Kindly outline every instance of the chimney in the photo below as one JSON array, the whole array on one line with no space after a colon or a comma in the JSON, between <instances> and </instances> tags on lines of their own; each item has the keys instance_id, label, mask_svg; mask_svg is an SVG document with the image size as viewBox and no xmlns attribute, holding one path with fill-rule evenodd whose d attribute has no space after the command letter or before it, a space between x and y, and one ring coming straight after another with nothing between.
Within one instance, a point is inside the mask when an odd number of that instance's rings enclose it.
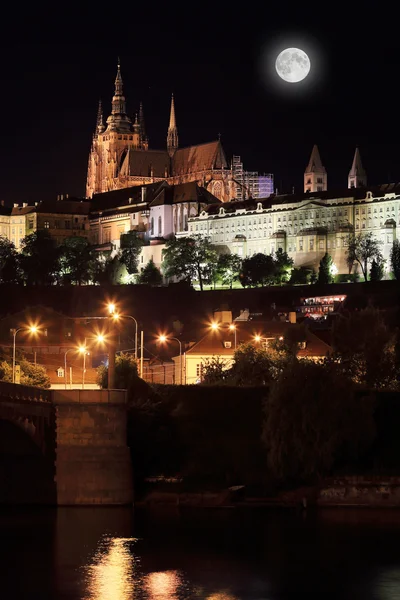
<instances>
[{"instance_id":1,"label":"chimney","mask_svg":"<svg viewBox=\"0 0 400 600\"><path fill-rule=\"evenodd\" d=\"M141 201L144 202L145 202L146 194L146 188L147 187L143 186L141 188Z\"/></svg>"},{"instance_id":2,"label":"chimney","mask_svg":"<svg viewBox=\"0 0 400 600\"><path fill-rule=\"evenodd\" d=\"M24 208L28 207L28 203L23 203L22 207L23 205L23 209Z\"/></svg>"},{"instance_id":3,"label":"chimney","mask_svg":"<svg viewBox=\"0 0 400 600\"><path fill-rule=\"evenodd\" d=\"M64 199L64 195L62 193L60 196L60 200L63 200Z\"/></svg>"},{"instance_id":4,"label":"chimney","mask_svg":"<svg viewBox=\"0 0 400 600\"><path fill-rule=\"evenodd\" d=\"M35 202L35 207L37 207L39 203L37 202Z\"/></svg>"},{"instance_id":5,"label":"chimney","mask_svg":"<svg viewBox=\"0 0 400 600\"><path fill-rule=\"evenodd\" d=\"M69 198L69 194L66 194L65 197L67 200Z\"/></svg>"},{"instance_id":6,"label":"chimney","mask_svg":"<svg viewBox=\"0 0 400 600\"><path fill-rule=\"evenodd\" d=\"M60 195L58 193L57 197L57 201L61 200L60 199Z\"/></svg>"},{"instance_id":7,"label":"chimney","mask_svg":"<svg viewBox=\"0 0 400 600\"><path fill-rule=\"evenodd\" d=\"M4 206L4 200L1 200L1 206Z\"/></svg>"},{"instance_id":8,"label":"chimney","mask_svg":"<svg viewBox=\"0 0 400 600\"><path fill-rule=\"evenodd\" d=\"M13 207L16 208L20 207L19 206L18 203L14 203Z\"/></svg>"}]
</instances>

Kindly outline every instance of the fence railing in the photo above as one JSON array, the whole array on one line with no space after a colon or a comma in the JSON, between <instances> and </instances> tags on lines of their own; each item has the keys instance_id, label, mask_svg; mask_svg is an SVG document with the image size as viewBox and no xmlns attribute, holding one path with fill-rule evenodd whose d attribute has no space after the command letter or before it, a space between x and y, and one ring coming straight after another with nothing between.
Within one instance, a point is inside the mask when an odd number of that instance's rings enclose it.
<instances>
[{"instance_id":1,"label":"fence railing","mask_svg":"<svg viewBox=\"0 0 400 600\"><path fill-rule=\"evenodd\" d=\"M20 400L39 402L52 402L52 395L51 390L29 386L0 381L0 402L2 397L5 398L14 398Z\"/></svg>"}]
</instances>

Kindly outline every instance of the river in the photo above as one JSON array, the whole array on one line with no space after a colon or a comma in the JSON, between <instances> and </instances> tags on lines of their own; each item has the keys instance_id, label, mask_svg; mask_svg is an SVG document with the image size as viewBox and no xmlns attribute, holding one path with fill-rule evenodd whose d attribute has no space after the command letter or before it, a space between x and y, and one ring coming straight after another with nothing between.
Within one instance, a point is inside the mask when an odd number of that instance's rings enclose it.
<instances>
[{"instance_id":1,"label":"river","mask_svg":"<svg viewBox=\"0 0 400 600\"><path fill-rule=\"evenodd\" d=\"M400 511L392 510L383 511L363 509L326 509L318 511L262 510L235 510L229 509L195 510L178 513L175 509L145 513L119 508L0 509L0 567L1 579L0 598L6 600L195 600L277 600L292 599L389 600L400 599Z\"/></svg>"}]
</instances>

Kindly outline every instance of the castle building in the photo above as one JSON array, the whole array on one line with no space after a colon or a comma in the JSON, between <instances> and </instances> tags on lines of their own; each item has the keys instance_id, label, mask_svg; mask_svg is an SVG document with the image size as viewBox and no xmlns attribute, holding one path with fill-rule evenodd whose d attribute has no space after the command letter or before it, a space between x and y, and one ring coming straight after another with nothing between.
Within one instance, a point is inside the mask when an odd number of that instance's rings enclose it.
<instances>
[{"instance_id":1,"label":"castle building","mask_svg":"<svg viewBox=\"0 0 400 600\"><path fill-rule=\"evenodd\" d=\"M189 219L187 232L178 235L201 235L209 237L212 243L220 247L222 251L237 254L244 258L257 253L272 254L280 248L292 258L296 267L302 266L316 270L322 257L326 253L330 254L339 273L345 274L349 272L346 257L349 238L352 234L367 233L371 232L381 245L381 251L388 267L391 246L394 240L400 237L397 233L397 227L400 227L400 184L386 184L378 187L345 189L335 192L321 191L302 194L273 196L269 198L209 206L197 217Z\"/></svg>"},{"instance_id":2,"label":"castle building","mask_svg":"<svg viewBox=\"0 0 400 600\"><path fill-rule=\"evenodd\" d=\"M222 201L228 201L235 198L236 189L231 170L228 165L220 140L179 149L178 132L176 121L175 102L173 95L171 100L170 117L165 150L150 149L145 130L143 107L141 103L138 114L133 120L127 112L120 66L118 62L111 113L104 124L102 108L99 104L96 127L93 137L89 158L86 191L87 198L92 198L94 194L135 186L139 186L164 181L172 185L195 182Z\"/></svg>"},{"instance_id":3,"label":"castle building","mask_svg":"<svg viewBox=\"0 0 400 600\"><path fill-rule=\"evenodd\" d=\"M327 173L325 168L322 163L317 145L314 145L309 162L304 174L304 192L321 192L327 190Z\"/></svg>"}]
</instances>

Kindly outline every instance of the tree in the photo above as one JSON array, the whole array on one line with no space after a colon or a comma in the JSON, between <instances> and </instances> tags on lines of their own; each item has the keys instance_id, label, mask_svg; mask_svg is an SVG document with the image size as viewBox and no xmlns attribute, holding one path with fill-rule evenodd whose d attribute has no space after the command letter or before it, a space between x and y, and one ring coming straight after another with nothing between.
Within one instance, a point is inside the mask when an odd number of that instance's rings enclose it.
<instances>
[{"instance_id":1,"label":"tree","mask_svg":"<svg viewBox=\"0 0 400 600\"><path fill-rule=\"evenodd\" d=\"M241 344L234 353L234 360L229 374L229 378L232 384L241 386L254 385L266 385L272 380L275 374L275 360L277 357L274 351L265 349L262 347L258 347L251 343Z\"/></svg>"},{"instance_id":2,"label":"tree","mask_svg":"<svg viewBox=\"0 0 400 600\"><path fill-rule=\"evenodd\" d=\"M133 356L125 353L121 353L116 356L115 363L115 385L116 389L126 389L130 390L137 382L139 378L138 374L137 361ZM97 370L97 383L103 389L108 387L108 366L102 364Z\"/></svg>"},{"instance_id":3,"label":"tree","mask_svg":"<svg viewBox=\"0 0 400 600\"><path fill-rule=\"evenodd\" d=\"M80 285L94 279L95 261L94 251L86 238L76 236L72 236L65 239L63 243L60 247L60 267L63 282L74 283Z\"/></svg>"},{"instance_id":4,"label":"tree","mask_svg":"<svg viewBox=\"0 0 400 600\"><path fill-rule=\"evenodd\" d=\"M14 244L4 237L0 235L0 283L13 283L18 282L20 273L19 275L18 255L16 250Z\"/></svg>"},{"instance_id":5,"label":"tree","mask_svg":"<svg viewBox=\"0 0 400 600\"><path fill-rule=\"evenodd\" d=\"M18 361L21 369L20 383L24 385L45 388L50 388L50 379L44 366L40 365L34 364L23 358ZM12 382L12 367L7 361L2 361L0 364L0 379L8 382Z\"/></svg>"},{"instance_id":6,"label":"tree","mask_svg":"<svg viewBox=\"0 0 400 600\"><path fill-rule=\"evenodd\" d=\"M240 275L240 280L243 287L250 286L274 284L275 268L274 260L272 256L261 253L257 253L251 257L245 258L242 264L242 269Z\"/></svg>"},{"instance_id":7,"label":"tree","mask_svg":"<svg viewBox=\"0 0 400 600\"><path fill-rule=\"evenodd\" d=\"M332 266L332 257L328 253L324 253L326 254L320 259L318 278L318 283L325 284L332 283L332 276L331 272Z\"/></svg>"},{"instance_id":8,"label":"tree","mask_svg":"<svg viewBox=\"0 0 400 600\"><path fill-rule=\"evenodd\" d=\"M400 280L400 241L398 240L394 240L393 243L390 253L390 262L391 268L396 279L396 280Z\"/></svg>"},{"instance_id":9,"label":"tree","mask_svg":"<svg viewBox=\"0 0 400 600\"><path fill-rule=\"evenodd\" d=\"M93 282L103 285L111 284L113 285L122 283L122 279L125 272L126 275L126 267L121 263L119 254L116 254L114 257L101 255L95 258L93 273Z\"/></svg>"},{"instance_id":10,"label":"tree","mask_svg":"<svg viewBox=\"0 0 400 600\"><path fill-rule=\"evenodd\" d=\"M202 365L202 383L214 385L223 383L229 379L230 372L229 365L228 361L218 356L214 356L210 359L205 359Z\"/></svg>"},{"instance_id":11,"label":"tree","mask_svg":"<svg viewBox=\"0 0 400 600\"><path fill-rule=\"evenodd\" d=\"M163 279L159 269L155 265L152 259L151 258L138 277L137 282L140 284L145 284L151 286L158 286L162 284Z\"/></svg>"},{"instance_id":12,"label":"tree","mask_svg":"<svg viewBox=\"0 0 400 600\"><path fill-rule=\"evenodd\" d=\"M378 260L374 258L372 261L370 271L370 281L381 281L384 275L384 265L385 261L383 260Z\"/></svg>"},{"instance_id":13,"label":"tree","mask_svg":"<svg viewBox=\"0 0 400 600\"><path fill-rule=\"evenodd\" d=\"M298 268L294 268L291 273L291 277L290 278L289 283L293 285L302 285L310 283L311 272L313 272L311 270L304 267L300 267Z\"/></svg>"},{"instance_id":14,"label":"tree","mask_svg":"<svg viewBox=\"0 0 400 600\"><path fill-rule=\"evenodd\" d=\"M54 283L60 271L60 260L59 262L60 252L55 241L46 230L40 230L25 237L22 241L22 247L20 257L20 264L25 282L29 285L50 285Z\"/></svg>"},{"instance_id":15,"label":"tree","mask_svg":"<svg viewBox=\"0 0 400 600\"><path fill-rule=\"evenodd\" d=\"M291 363L282 372L273 385L265 403L265 415L262 438L267 450L267 462L270 471L275 477L298 482L311 480L329 474L337 461L343 460L347 462L360 457L373 441L375 434L373 415L373 403L370 396L364 397L359 394L355 394L349 382L337 369L335 365L324 365L302 360Z\"/></svg>"},{"instance_id":16,"label":"tree","mask_svg":"<svg viewBox=\"0 0 400 600\"><path fill-rule=\"evenodd\" d=\"M287 253L280 248L275 252L274 260L275 266L275 278L276 282L280 284L288 282L290 278L293 267L293 259L289 257Z\"/></svg>"},{"instance_id":17,"label":"tree","mask_svg":"<svg viewBox=\"0 0 400 600\"><path fill-rule=\"evenodd\" d=\"M197 280L202 291L204 283L211 280L213 268L217 262L217 253L210 241L210 238L199 236L191 236L193 237L172 238L167 241L165 249L163 253L163 270L166 277L171 278L176 277L177 279L184 280L191 284L193 280Z\"/></svg>"},{"instance_id":18,"label":"tree","mask_svg":"<svg viewBox=\"0 0 400 600\"><path fill-rule=\"evenodd\" d=\"M138 235L136 231L131 230L120 236L120 247L121 251L120 258L121 263L125 265L129 276L138 272L138 265L139 257L142 247L144 244L143 240Z\"/></svg>"},{"instance_id":19,"label":"tree","mask_svg":"<svg viewBox=\"0 0 400 600\"><path fill-rule=\"evenodd\" d=\"M347 262L350 272L355 262L360 265L365 281L368 281L368 265L371 260L374 259L378 262L382 262L383 258L380 250L381 242L375 239L372 232L365 234L352 235L349 240L347 251Z\"/></svg>"},{"instance_id":20,"label":"tree","mask_svg":"<svg viewBox=\"0 0 400 600\"><path fill-rule=\"evenodd\" d=\"M378 309L369 307L346 316L342 314L335 319L332 330L332 345L334 352L334 359L338 359L344 374L356 383L364 385L370 388L381 388L394 387L396 383L396 355L395 348L397 332L389 328L384 319L382 312Z\"/></svg>"},{"instance_id":21,"label":"tree","mask_svg":"<svg viewBox=\"0 0 400 600\"><path fill-rule=\"evenodd\" d=\"M217 268L220 279L224 285L228 285L232 289L233 282L238 280L239 276L242 266L242 259L236 254L221 254L218 258L218 264Z\"/></svg>"}]
</instances>

